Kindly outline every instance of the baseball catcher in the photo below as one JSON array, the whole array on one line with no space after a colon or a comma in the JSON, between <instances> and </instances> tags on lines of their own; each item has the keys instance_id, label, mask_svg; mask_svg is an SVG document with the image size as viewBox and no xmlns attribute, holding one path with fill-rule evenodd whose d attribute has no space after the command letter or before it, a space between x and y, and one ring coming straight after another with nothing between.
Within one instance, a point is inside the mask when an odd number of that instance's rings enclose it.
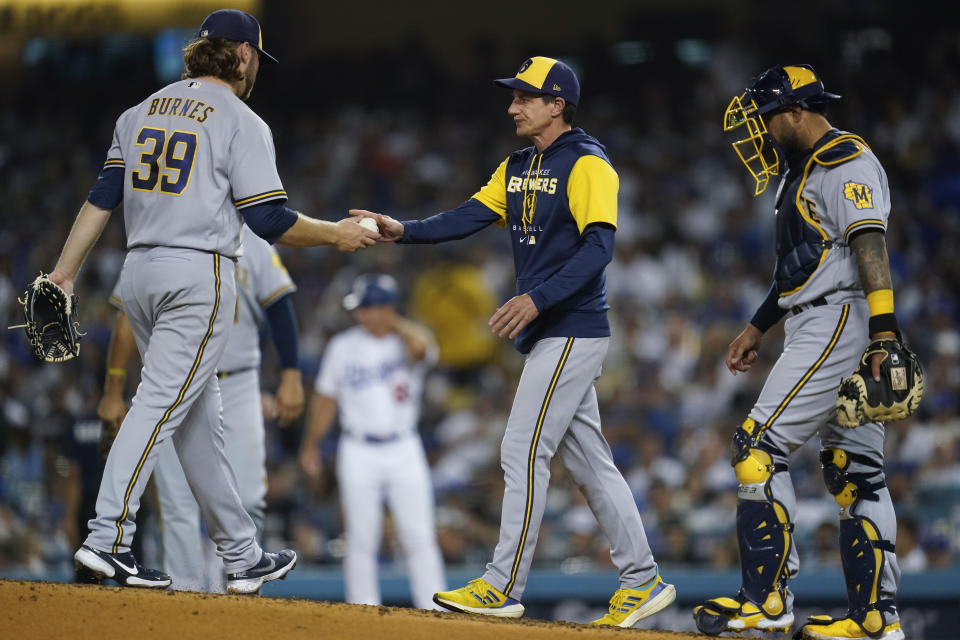
<instances>
[{"instance_id":1,"label":"baseball catcher","mask_svg":"<svg viewBox=\"0 0 960 640\"><path fill-rule=\"evenodd\" d=\"M860 364L851 376L841 382L836 403L838 423L844 427L856 427L869 422L887 422L905 418L912 414L921 400L924 388L923 372L917 356L897 339L885 339L872 341L861 358ZM881 356L879 365L871 366L875 353Z\"/></svg>"},{"instance_id":2,"label":"baseball catcher","mask_svg":"<svg viewBox=\"0 0 960 640\"><path fill-rule=\"evenodd\" d=\"M78 299L76 294L68 294L59 286L48 278L46 274L41 273L28 287L22 298L18 298L24 309L24 324L7 327L11 329L24 328L30 345L37 358L46 362L62 362L76 357L79 352L80 331L77 319Z\"/></svg>"},{"instance_id":3,"label":"baseball catcher","mask_svg":"<svg viewBox=\"0 0 960 640\"><path fill-rule=\"evenodd\" d=\"M842 97L825 90L822 80L810 65L773 66L754 78L743 94L732 98L724 115L724 130L743 135L732 146L754 180L754 194L761 194L775 176L780 178L775 206L776 264L769 293L745 328L729 346L725 363L733 375L752 370L765 332L783 320L784 349L771 370L753 407L732 438L732 463L739 484L736 519L742 586L735 595L710 598L693 609L694 620L702 634L788 632L794 627L794 595L789 586L800 569L800 555L794 533L798 505L790 473L792 453L816 436L821 443L820 460L824 484L838 506L839 554L848 598L848 610L841 616L814 615L798 626L796 640L904 640L896 600L900 571L895 550L897 519L884 473L884 421L905 417L916 407L922 392L922 373L914 355L903 346L896 315L885 236L892 212L890 190L884 168L861 136L834 128L827 117L829 105Z\"/></svg>"}]
</instances>

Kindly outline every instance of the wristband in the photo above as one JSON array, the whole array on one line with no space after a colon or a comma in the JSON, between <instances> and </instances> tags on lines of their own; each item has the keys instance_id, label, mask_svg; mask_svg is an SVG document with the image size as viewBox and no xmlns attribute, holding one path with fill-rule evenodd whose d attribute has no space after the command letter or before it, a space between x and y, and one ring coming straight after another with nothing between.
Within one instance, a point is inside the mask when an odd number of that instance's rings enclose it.
<instances>
[{"instance_id":1,"label":"wristband","mask_svg":"<svg viewBox=\"0 0 960 640\"><path fill-rule=\"evenodd\" d=\"M108 368L108 375L113 376L126 377L126 370L121 368Z\"/></svg>"},{"instance_id":2,"label":"wristband","mask_svg":"<svg viewBox=\"0 0 960 640\"><path fill-rule=\"evenodd\" d=\"M869 318L868 325L869 334L872 336L878 333L887 332L894 332L899 338L900 332L896 316L892 313L884 313L886 314L874 315Z\"/></svg>"},{"instance_id":3,"label":"wristband","mask_svg":"<svg viewBox=\"0 0 960 640\"><path fill-rule=\"evenodd\" d=\"M871 336L883 332L892 332L900 336L899 329L894 310L894 301L892 289L879 289L866 294L870 315L868 329Z\"/></svg>"},{"instance_id":4,"label":"wristband","mask_svg":"<svg viewBox=\"0 0 960 640\"><path fill-rule=\"evenodd\" d=\"M865 294L870 311L870 316L879 316L885 314L894 314L894 301L892 289L879 289Z\"/></svg>"}]
</instances>

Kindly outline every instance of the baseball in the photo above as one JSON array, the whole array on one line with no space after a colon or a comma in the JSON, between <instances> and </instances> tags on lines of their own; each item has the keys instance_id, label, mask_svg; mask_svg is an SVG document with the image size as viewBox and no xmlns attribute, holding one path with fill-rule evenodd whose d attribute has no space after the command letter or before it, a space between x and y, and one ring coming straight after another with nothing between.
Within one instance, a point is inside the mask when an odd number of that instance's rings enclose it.
<instances>
[{"instance_id":1,"label":"baseball","mask_svg":"<svg viewBox=\"0 0 960 640\"><path fill-rule=\"evenodd\" d=\"M375 232L379 232L379 228L376 222L373 218L363 217L358 222L359 225L371 231Z\"/></svg>"}]
</instances>

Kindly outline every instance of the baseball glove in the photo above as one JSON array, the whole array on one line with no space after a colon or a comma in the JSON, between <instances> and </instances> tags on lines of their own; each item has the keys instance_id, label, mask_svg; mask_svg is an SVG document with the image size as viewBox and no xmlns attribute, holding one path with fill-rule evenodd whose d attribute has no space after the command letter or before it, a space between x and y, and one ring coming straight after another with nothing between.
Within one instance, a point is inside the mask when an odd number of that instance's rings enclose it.
<instances>
[{"instance_id":1,"label":"baseball glove","mask_svg":"<svg viewBox=\"0 0 960 640\"><path fill-rule=\"evenodd\" d=\"M860 360L860 364L851 376L841 382L836 403L838 423L844 427L855 427L870 422L886 422L907 418L917 407L923 394L924 384L922 368L915 354L896 339L874 340L866 349ZM871 355L878 353L884 355L880 368L880 381L874 381L870 363Z\"/></svg>"},{"instance_id":2,"label":"baseball glove","mask_svg":"<svg viewBox=\"0 0 960 640\"><path fill-rule=\"evenodd\" d=\"M78 297L74 294L68 296L62 288L50 280L46 274L41 273L29 286L25 292L23 298L17 300L23 305L25 324L8 327L9 329L24 328L31 348L38 359L48 362L62 362L76 357L79 352L80 331L77 319Z\"/></svg>"}]
</instances>

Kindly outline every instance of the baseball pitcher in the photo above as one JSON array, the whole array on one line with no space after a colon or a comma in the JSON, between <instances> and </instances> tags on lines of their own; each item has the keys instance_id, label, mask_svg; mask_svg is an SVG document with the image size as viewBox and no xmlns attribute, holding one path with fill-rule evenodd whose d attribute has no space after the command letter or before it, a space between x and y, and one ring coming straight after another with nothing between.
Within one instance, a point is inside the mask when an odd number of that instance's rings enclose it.
<instances>
[{"instance_id":1,"label":"baseball pitcher","mask_svg":"<svg viewBox=\"0 0 960 640\"><path fill-rule=\"evenodd\" d=\"M261 62L277 62L263 49L260 25L253 16L238 10L217 10L203 20L197 38L184 49L184 79L164 87L119 117L102 171L74 223L50 280L72 295L77 272L108 221L112 210L123 201L128 253L119 283L123 304L144 364L139 388L107 457L90 533L74 557L78 570L95 582L107 577L127 586L166 588L172 580L160 571L143 568L130 551L140 499L163 442L171 440L227 574L227 590L232 593L256 593L264 582L284 577L297 564L295 552L264 553L256 539L256 524L245 510L224 452L216 371L224 353L236 303L235 261L241 254L241 228L244 222L264 239L299 246L333 245L346 252L374 245L379 235L347 219L334 224L309 218L285 206L286 195L277 172L271 130L244 102L251 94Z\"/></svg>"}]
</instances>

